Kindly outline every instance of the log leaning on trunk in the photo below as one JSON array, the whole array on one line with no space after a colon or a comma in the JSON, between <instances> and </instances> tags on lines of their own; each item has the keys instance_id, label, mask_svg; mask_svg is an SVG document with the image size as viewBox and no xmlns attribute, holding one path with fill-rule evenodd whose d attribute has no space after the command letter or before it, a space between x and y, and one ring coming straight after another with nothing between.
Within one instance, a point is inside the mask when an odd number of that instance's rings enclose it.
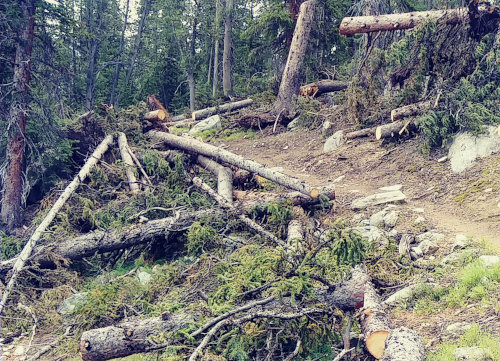
<instances>
[{"instance_id":1,"label":"log leaning on trunk","mask_svg":"<svg viewBox=\"0 0 500 361\"><path fill-rule=\"evenodd\" d=\"M36 255L28 260L31 263L36 263L43 267L50 267L54 265L54 259L59 259L77 260L94 255L96 253L103 253L131 247L146 243L160 236L164 236L171 231L176 231L184 229L195 221L208 217L217 216L221 217L223 212L211 209L209 210L203 210L190 213L184 212L176 216L159 219L127 227L121 230L97 231L65 241L45 246L39 246L34 249ZM0 277L2 280L16 261L15 257L14 259L0 262Z\"/></svg>"},{"instance_id":2,"label":"log leaning on trunk","mask_svg":"<svg viewBox=\"0 0 500 361\"><path fill-rule=\"evenodd\" d=\"M28 260L42 235L55 218L57 214L72 194L85 179L91 170L97 163L113 142L113 136L108 134L95 150L86 162L72 182L67 186L56 202L32 235L17 258L12 269L13 271L10 279L2 295L2 298L0 304L0 315L4 307L16 281L27 260Z\"/></svg>"},{"instance_id":3,"label":"log leaning on trunk","mask_svg":"<svg viewBox=\"0 0 500 361\"><path fill-rule=\"evenodd\" d=\"M192 114L192 120L197 121L211 116L217 114L229 112L247 107L253 104L253 99L246 99L240 101L224 104L217 107L212 107L195 111Z\"/></svg>"},{"instance_id":4,"label":"log leaning on trunk","mask_svg":"<svg viewBox=\"0 0 500 361\"><path fill-rule=\"evenodd\" d=\"M347 17L343 19L340 25L339 31L341 35L350 35L360 33L366 33L382 31L401 30L409 29L423 23L428 20L433 19L437 20L446 24L457 24L468 21L469 17L469 10L466 8L456 8L458 9L440 10L436 10L385 15L371 16ZM478 8L478 13L483 14L492 13L497 8L481 4Z\"/></svg>"},{"instance_id":5,"label":"log leaning on trunk","mask_svg":"<svg viewBox=\"0 0 500 361\"><path fill-rule=\"evenodd\" d=\"M139 188L135 174L134 169L136 169L134 162L128 150L128 146L127 139L125 134L120 132L118 136L118 143L121 156L126 168L125 170L129 185L132 194L136 194L139 192Z\"/></svg>"},{"instance_id":6,"label":"log leaning on trunk","mask_svg":"<svg viewBox=\"0 0 500 361\"><path fill-rule=\"evenodd\" d=\"M421 114L431 107L434 103L430 101L421 102L404 106L399 108L393 109L391 112L391 119L393 122L407 117Z\"/></svg>"},{"instance_id":7,"label":"log leaning on trunk","mask_svg":"<svg viewBox=\"0 0 500 361\"><path fill-rule=\"evenodd\" d=\"M154 350L159 347L151 341L148 341L148 337L162 335L168 338L164 342L171 342L171 336L176 331L186 326L188 323L193 321L193 317L190 315L179 313L177 314L166 314L161 318L153 318L122 323L116 326L111 326L103 328L90 330L83 333L81 337L80 346L81 357L85 361L96 361L107 360L127 356L132 354L146 352Z\"/></svg>"},{"instance_id":8,"label":"log leaning on trunk","mask_svg":"<svg viewBox=\"0 0 500 361\"><path fill-rule=\"evenodd\" d=\"M372 127L374 128L367 128L356 131L351 132L344 135L345 138L350 140L353 139L361 137L369 136L374 135L376 131L376 127Z\"/></svg>"},{"instance_id":9,"label":"log leaning on trunk","mask_svg":"<svg viewBox=\"0 0 500 361\"><path fill-rule=\"evenodd\" d=\"M319 81L301 86L299 94L302 96L315 98L315 96L331 92L340 91L346 89L350 84L347 82L332 80L321 80Z\"/></svg>"},{"instance_id":10,"label":"log leaning on trunk","mask_svg":"<svg viewBox=\"0 0 500 361\"><path fill-rule=\"evenodd\" d=\"M165 142L167 145L193 152L213 158L217 161L229 163L238 167L258 174L261 176L286 187L293 189L313 198L317 198L321 195L325 195L330 199L334 199L335 195L333 189L322 187L314 187L300 180L270 169L258 163L228 151L200 141L192 138L178 136L167 133L155 131L151 131L146 134L154 139Z\"/></svg>"}]
</instances>

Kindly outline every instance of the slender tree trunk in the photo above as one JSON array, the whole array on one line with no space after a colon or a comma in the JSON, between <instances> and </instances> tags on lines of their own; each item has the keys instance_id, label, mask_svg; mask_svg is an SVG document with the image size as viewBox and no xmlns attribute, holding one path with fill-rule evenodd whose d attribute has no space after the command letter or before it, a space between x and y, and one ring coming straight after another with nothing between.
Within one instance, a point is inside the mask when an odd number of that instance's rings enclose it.
<instances>
[{"instance_id":1,"label":"slender tree trunk","mask_svg":"<svg viewBox=\"0 0 500 361\"><path fill-rule=\"evenodd\" d=\"M286 118L292 118L295 114L293 97L298 95L300 87L300 72L303 60L305 55L314 17L315 7L316 3L315 0L308 0L300 5L300 11L293 37L287 61L283 74L278 95L274 105L274 110L276 114L280 114Z\"/></svg>"},{"instance_id":2,"label":"slender tree trunk","mask_svg":"<svg viewBox=\"0 0 500 361\"><path fill-rule=\"evenodd\" d=\"M124 49L125 39L125 35L127 27L130 0L126 0L126 5L124 23L122 31L121 36L118 53L119 57L117 64L115 65L115 69L111 91L110 98L110 105L115 106L116 89L118 82L122 66L122 54Z\"/></svg>"},{"instance_id":3,"label":"slender tree trunk","mask_svg":"<svg viewBox=\"0 0 500 361\"><path fill-rule=\"evenodd\" d=\"M209 40L207 48L210 54L209 58L207 76L207 80L206 84L209 86L210 85L212 68L213 58L213 50L211 47L210 41Z\"/></svg>"},{"instance_id":4,"label":"slender tree trunk","mask_svg":"<svg viewBox=\"0 0 500 361\"><path fill-rule=\"evenodd\" d=\"M214 28L215 28L214 33L215 40L214 45L214 66L213 81L212 96L214 99L217 95L219 68L219 51L220 29L220 25L221 11L220 0L215 0L216 4L216 12Z\"/></svg>"},{"instance_id":5,"label":"slender tree trunk","mask_svg":"<svg viewBox=\"0 0 500 361\"><path fill-rule=\"evenodd\" d=\"M224 95L230 97L233 95L232 82L232 68L232 23L233 9L234 5L233 0L226 0L225 28L224 35L224 41L223 64L223 89Z\"/></svg>"},{"instance_id":6,"label":"slender tree trunk","mask_svg":"<svg viewBox=\"0 0 500 361\"><path fill-rule=\"evenodd\" d=\"M192 21L192 36L190 46L190 50L188 70L187 79L189 87L190 101L190 111L194 111L195 109L196 87L194 75L194 64L196 52L195 53L196 46L197 28L198 20L195 14Z\"/></svg>"},{"instance_id":7,"label":"slender tree trunk","mask_svg":"<svg viewBox=\"0 0 500 361\"><path fill-rule=\"evenodd\" d=\"M26 123L26 115L28 104L28 85L30 80L31 70L31 59L34 31L34 20L35 4L34 0L25 0L20 2L24 22L19 32L20 40L16 46L16 51L13 80L14 92L13 100L10 106L8 126L6 157L7 166L5 179L3 183L3 195L1 213L1 220L6 223L9 230L19 226L21 222L22 184L23 169L25 156L24 154Z\"/></svg>"}]
</instances>

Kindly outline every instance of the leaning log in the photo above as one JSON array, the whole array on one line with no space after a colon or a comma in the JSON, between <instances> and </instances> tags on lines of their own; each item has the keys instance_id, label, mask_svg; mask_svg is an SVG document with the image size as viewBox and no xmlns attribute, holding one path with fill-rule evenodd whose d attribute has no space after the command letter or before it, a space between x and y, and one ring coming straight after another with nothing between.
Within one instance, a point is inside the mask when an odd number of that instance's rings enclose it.
<instances>
[{"instance_id":1,"label":"leaning log","mask_svg":"<svg viewBox=\"0 0 500 361\"><path fill-rule=\"evenodd\" d=\"M192 114L192 120L197 121L211 116L217 114L225 113L244 108L249 106L253 104L253 99L246 99L239 101L225 104L219 105L221 106L212 107L195 111Z\"/></svg>"},{"instance_id":2,"label":"leaning log","mask_svg":"<svg viewBox=\"0 0 500 361\"><path fill-rule=\"evenodd\" d=\"M126 168L125 169L126 174L131 192L133 194L138 194L139 188L135 174L135 170L136 168L134 162L128 149L128 144L126 136L124 133L120 132L118 136L118 143L121 156Z\"/></svg>"},{"instance_id":3,"label":"leaning log","mask_svg":"<svg viewBox=\"0 0 500 361\"><path fill-rule=\"evenodd\" d=\"M151 111L145 114L144 114L143 118L146 120L154 122L161 121L165 120L166 116L166 112L160 109L152 111Z\"/></svg>"},{"instance_id":4,"label":"leaning log","mask_svg":"<svg viewBox=\"0 0 500 361\"><path fill-rule=\"evenodd\" d=\"M183 230L194 222L201 219L214 216L219 217L223 216L223 212L211 209L192 212L182 212L175 216L161 219L153 220L140 224L133 225L120 230L96 231L68 240L34 248L34 256L29 259L29 263L33 264L37 264L41 267L53 267L56 260L63 261L68 260L73 261L94 255L96 253L103 253L128 248L149 242L159 237L163 237L171 231L179 231ZM17 259L13 259L0 262L0 278L3 279Z\"/></svg>"},{"instance_id":5,"label":"leaning log","mask_svg":"<svg viewBox=\"0 0 500 361\"><path fill-rule=\"evenodd\" d=\"M286 187L293 189L313 198L316 198L323 194L330 199L334 199L335 194L333 189L325 187L314 187L301 180L286 175L280 172L275 171L263 165L228 151L192 138L179 136L167 133L156 131L151 131L146 134L157 141L162 141L170 146L201 154L212 158L219 162L225 162L238 167L258 174L261 176Z\"/></svg>"},{"instance_id":6,"label":"leaning log","mask_svg":"<svg viewBox=\"0 0 500 361\"><path fill-rule=\"evenodd\" d=\"M195 321L191 315L180 313L174 314L165 314L161 317L120 323L119 325L85 331L81 336L80 347L81 358L85 361L100 361L123 357L133 354L152 351L159 347L150 338L154 336L162 335L162 342L168 344L172 342L175 332L186 326L189 323Z\"/></svg>"},{"instance_id":7,"label":"leaning log","mask_svg":"<svg viewBox=\"0 0 500 361\"><path fill-rule=\"evenodd\" d=\"M445 24L453 25L468 21L469 17L469 11L466 7L446 10L436 10L416 12L370 16L348 17L344 18L340 24L339 31L341 35L350 35L360 33L366 33L382 31L404 30L412 28L429 20L433 19ZM496 8L482 3L478 8L478 15L492 13Z\"/></svg>"},{"instance_id":8,"label":"leaning log","mask_svg":"<svg viewBox=\"0 0 500 361\"><path fill-rule=\"evenodd\" d=\"M57 214L66 202L78 187L85 179L91 170L97 163L113 142L113 136L108 134L95 150L86 162L77 175L60 196L28 241L13 265L11 277L3 292L0 304L0 315L4 307L16 281L26 262L28 260L42 235L55 218Z\"/></svg>"},{"instance_id":9,"label":"leaning log","mask_svg":"<svg viewBox=\"0 0 500 361\"><path fill-rule=\"evenodd\" d=\"M305 85L300 87L299 95L309 98L309 97L313 98L322 94L332 92L340 91L345 89L349 86L348 82L333 80L321 80L316 82Z\"/></svg>"},{"instance_id":10,"label":"leaning log","mask_svg":"<svg viewBox=\"0 0 500 361\"><path fill-rule=\"evenodd\" d=\"M398 108L391 110L391 119L393 122L408 117L421 114L431 107L434 103L430 101L424 101L417 103L408 105Z\"/></svg>"},{"instance_id":11,"label":"leaning log","mask_svg":"<svg viewBox=\"0 0 500 361\"><path fill-rule=\"evenodd\" d=\"M197 159L198 163L205 168L217 176L218 186L218 193L228 201L228 202L233 203L233 183L232 172L230 168L225 167L214 161L210 159L200 155Z\"/></svg>"},{"instance_id":12,"label":"leaning log","mask_svg":"<svg viewBox=\"0 0 500 361\"><path fill-rule=\"evenodd\" d=\"M379 140L383 138L386 138L393 137L400 132L400 131L405 125L406 124L401 121L395 121L397 122L385 124L377 127L375 132L375 136L377 140Z\"/></svg>"}]
</instances>

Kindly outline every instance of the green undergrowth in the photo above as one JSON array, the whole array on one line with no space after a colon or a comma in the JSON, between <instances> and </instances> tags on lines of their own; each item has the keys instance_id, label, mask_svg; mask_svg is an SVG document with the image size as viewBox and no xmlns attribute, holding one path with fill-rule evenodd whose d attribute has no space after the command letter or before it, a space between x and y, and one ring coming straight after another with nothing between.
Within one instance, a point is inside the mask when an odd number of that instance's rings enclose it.
<instances>
[{"instance_id":1,"label":"green undergrowth","mask_svg":"<svg viewBox=\"0 0 500 361\"><path fill-rule=\"evenodd\" d=\"M485 359L489 357L491 360L496 361L500 360L500 338L493 336L487 332L483 331L478 324L474 324L465 334L461 336L457 342L448 342L441 345L437 351L433 352L427 357L427 361L454 361L458 359L454 355L455 350L460 347L477 347L484 351Z\"/></svg>"}]
</instances>

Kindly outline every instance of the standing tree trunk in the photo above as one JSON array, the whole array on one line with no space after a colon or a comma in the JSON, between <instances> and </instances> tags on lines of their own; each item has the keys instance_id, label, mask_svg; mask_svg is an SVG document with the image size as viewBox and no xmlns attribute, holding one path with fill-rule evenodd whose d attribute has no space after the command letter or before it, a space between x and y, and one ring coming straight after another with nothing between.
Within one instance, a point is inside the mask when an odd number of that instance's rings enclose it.
<instances>
[{"instance_id":1,"label":"standing tree trunk","mask_svg":"<svg viewBox=\"0 0 500 361\"><path fill-rule=\"evenodd\" d=\"M220 29L219 30L220 23L221 11L220 0L215 0L216 6L215 27L214 34L215 38L214 53L214 66L213 81L212 96L214 99L217 95L218 82L219 70L219 51Z\"/></svg>"},{"instance_id":2,"label":"standing tree trunk","mask_svg":"<svg viewBox=\"0 0 500 361\"><path fill-rule=\"evenodd\" d=\"M295 115L293 97L298 95L300 87L300 73L301 67L306 51L314 16L316 0L309 0L300 5L300 11L294 33L292 42L288 56L287 62L284 70L277 98L274 104L274 110L276 114L280 114L286 118L291 118Z\"/></svg>"},{"instance_id":3,"label":"standing tree trunk","mask_svg":"<svg viewBox=\"0 0 500 361\"><path fill-rule=\"evenodd\" d=\"M232 23L233 9L234 5L233 0L226 0L226 6L224 40L223 65L223 88L224 96L228 97L232 97L233 93L231 76L232 66Z\"/></svg>"},{"instance_id":4,"label":"standing tree trunk","mask_svg":"<svg viewBox=\"0 0 500 361\"><path fill-rule=\"evenodd\" d=\"M121 35L118 54L119 54L119 60L115 66L115 71L114 73L112 87L110 97L110 105L115 106L116 88L117 87L120 74L122 66L122 54L124 49L125 39L125 35L127 27L129 10L129 6L130 0L126 0L126 5L124 23Z\"/></svg>"},{"instance_id":5,"label":"standing tree trunk","mask_svg":"<svg viewBox=\"0 0 500 361\"><path fill-rule=\"evenodd\" d=\"M188 70L187 79L189 87L190 99L190 110L193 111L195 110L196 86L194 76L194 61L196 53L196 46L197 28L198 20L196 14L195 14L192 21L192 36L190 46L190 50Z\"/></svg>"},{"instance_id":6,"label":"standing tree trunk","mask_svg":"<svg viewBox=\"0 0 500 361\"><path fill-rule=\"evenodd\" d=\"M30 80L31 70L31 59L34 31L34 17L35 7L34 0L25 0L20 2L23 18L23 24L19 32L19 41L16 46L16 52L14 69L13 84L15 93L9 111L6 159L7 164L3 190L3 195L1 213L1 220L7 223L8 231L19 226L21 222L22 184L26 123L26 114L28 103L28 84Z\"/></svg>"}]
</instances>

